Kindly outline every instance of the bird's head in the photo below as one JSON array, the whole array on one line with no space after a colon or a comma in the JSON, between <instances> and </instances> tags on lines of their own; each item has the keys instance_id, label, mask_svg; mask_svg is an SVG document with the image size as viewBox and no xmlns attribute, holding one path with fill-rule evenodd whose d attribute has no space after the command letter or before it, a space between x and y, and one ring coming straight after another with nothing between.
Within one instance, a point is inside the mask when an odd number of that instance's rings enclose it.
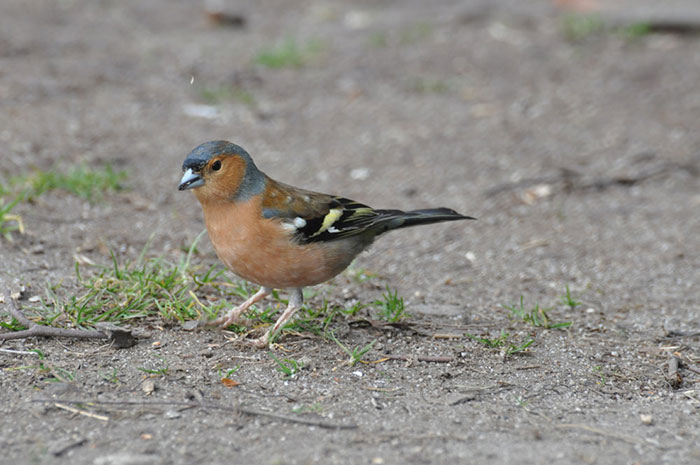
<instances>
[{"instance_id":1,"label":"bird's head","mask_svg":"<svg viewBox=\"0 0 700 465\"><path fill-rule=\"evenodd\" d=\"M200 201L218 199L222 200L243 201L254 195L261 193L265 186L265 176L257 168L249 154L239 146L227 141L210 141L196 147L185 159L182 166L184 174L180 181L179 190L195 189L195 193Z\"/></svg>"}]
</instances>

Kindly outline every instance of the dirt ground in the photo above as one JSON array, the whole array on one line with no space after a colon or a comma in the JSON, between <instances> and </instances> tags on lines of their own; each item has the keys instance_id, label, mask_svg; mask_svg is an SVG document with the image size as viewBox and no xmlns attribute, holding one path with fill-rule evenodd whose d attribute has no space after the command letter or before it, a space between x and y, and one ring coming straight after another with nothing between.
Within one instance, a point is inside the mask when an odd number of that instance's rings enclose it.
<instances>
[{"instance_id":1,"label":"dirt ground","mask_svg":"<svg viewBox=\"0 0 700 465\"><path fill-rule=\"evenodd\" d=\"M310 303L377 300L386 284L405 298L408 317L400 326L356 324L349 317L335 334L346 347L376 345L353 367L336 342L309 334L286 334L274 349L258 351L235 342L235 335L219 330L186 331L177 324L133 321L151 336L130 349L115 349L97 341L42 339L7 341L0 348L1 463L142 464L238 463L282 464L567 463L614 464L700 464L700 154L700 36L675 31L634 33L583 27L546 1L252 1L223 3L244 25L210 22L202 3L189 1L3 0L0 6L0 179L84 162L92 167L109 163L128 172L125 188L94 204L57 190L14 208L23 219L26 233L1 240L0 291L27 288L22 307L53 283L76 289L75 254L108 266L110 248L120 260L135 259L151 237L150 253L178 260L204 227L200 209L192 193L177 192L183 158L194 146L211 139L228 139L245 147L268 175L298 186L341 195L378 207L407 209L446 205L479 220L414 228L385 235L352 266L380 276L362 283L345 274L320 287ZM572 321L569 328L545 329L511 317L502 305L517 303L522 295L526 305L548 307L553 322ZM260 51L294 40L303 51L303 64L276 67L261 63ZM533 339L531 347L511 355L466 336L496 339L503 330L517 343ZM36 366L37 356L8 351L40 350L49 366L74 374L71 381L58 382ZM304 362L303 369L290 379L280 374L271 354ZM206 266L218 262L206 238L194 260ZM560 301L567 285L581 305L571 308ZM221 372L236 367L234 388L221 383ZM667 376L671 356L681 359L678 373ZM166 364L166 373L145 373L141 368Z\"/></svg>"}]
</instances>

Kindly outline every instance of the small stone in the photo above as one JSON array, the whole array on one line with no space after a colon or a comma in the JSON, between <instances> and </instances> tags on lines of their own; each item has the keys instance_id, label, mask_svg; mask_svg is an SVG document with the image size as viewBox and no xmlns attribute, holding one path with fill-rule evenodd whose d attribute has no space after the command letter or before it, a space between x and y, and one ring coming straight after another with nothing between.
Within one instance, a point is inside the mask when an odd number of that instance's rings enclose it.
<instances>
[{"instance_id":1,"label":"small stone","mask_svg":"<svg viewBox=\"0 0 700 465\"><path fill-rule=\"evenodd\" d=\"M188 320L182 324L182 329L186 331L191 331L199 327L201 323L197 320Z\"/></svg>"},{"instance_id":2,"label":"small stone","mask_svg":"<svg viewBox=\"0 0 700 465\"><path fill-rule=\"evenodd\" d=\"M299 365L305 370L313 371L314 367L314 361L310 356L306 355L302 356L298 360Z\"/></svg>"},{"instance_id":3,"label":"small stone","mask_svg":"<svg viewBox=\"0 0 700 465\"><path fill-rule=\"evenodd\" d=\"M351 170L350 175L350 177L354 180L365 180L369 178L370 172L368 168L362 167Z\"/></svg>"},{"instance_id":4,"label":"small stone","mask_svg":"<svg viewBox=\"0 0 700 465\"><path fill-rule=\"evenodd\" d=\"M38 244L30 249L30 253L35 254L43 254L45 250L44 251L44 247L42 244Z\"/></svg>"},{"instance_id":5,"label":"small stone","mask_svg":"<svg viewBox=\"0 0 700 465\"><path fill-rule=\"evenodd\" d=\"M220 115L220 110L216 107L211 105L197 104L185 104L182 109L185 114L189 116L207 119L217 119Z\"/></svg>"},{"instance_id":6,"label":"small stone","mask_svg":"<svg viewBox=\"0 0 700 465\"><path fill-rule=\"evenodd\" d=\"M650 425L654 422L653 421L652 415L648 414L640 414L640 418L641 422L645 425Z\"/></svg>"},{"instance_id":7,"label":"small stone","mask_svg":"<svg viewBox=\"0 0 700 465\"><path fill-rule=\"evenodd\" d=\"M155 382L150 379L146 379L142 384L142 391L147 394L149 394L153 393L156 389Z\"/></svg>"},{"instance_id":8,"label":"small stone","mask_svg":"<svg viewBox=\"0 0 700 465\"><path fill-rule=\"evenodd\" d=\"M346 13L343 19L343 23L345 27L351 30L359 30L367 28L371 24L372 20L371 16L368 12L364 11L354 10L356 11L350 11Z\"/></svg>"}]
</instances>

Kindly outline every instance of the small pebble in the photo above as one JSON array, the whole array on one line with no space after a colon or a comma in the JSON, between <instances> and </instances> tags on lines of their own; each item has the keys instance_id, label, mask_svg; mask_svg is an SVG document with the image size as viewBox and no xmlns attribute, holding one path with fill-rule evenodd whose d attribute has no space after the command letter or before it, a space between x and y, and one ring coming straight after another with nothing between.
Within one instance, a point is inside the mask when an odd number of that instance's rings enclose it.
<instances>
[{"instance_id":1,"label":"small pebble","mask_svg":"<svg viewBox=\"0 0 700 465\"><path fill-rule=\"evenodd\" d=\"M362 168L358 168L351 170L350 175L350 177L354 180L365 180L369 178L369 176L370 172L368 168L360 167Z\"/></svg>"},{"instance_id":2,"label":"small pebble","mask_svg":"<svg viewBox=\"0 0 700 465\"><path fill-rule=\"evenodd\" d=\"M154 380L148 379L142 383L142 391L147 394L150 394L155 391L156 388Z\"/></svg>"}]
</instances>

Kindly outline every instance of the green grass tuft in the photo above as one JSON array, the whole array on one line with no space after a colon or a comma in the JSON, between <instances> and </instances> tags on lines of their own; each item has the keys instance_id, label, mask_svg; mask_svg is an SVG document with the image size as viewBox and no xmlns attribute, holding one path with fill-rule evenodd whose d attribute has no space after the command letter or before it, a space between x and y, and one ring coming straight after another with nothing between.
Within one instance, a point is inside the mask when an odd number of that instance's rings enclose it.
<instances>
[{"instance_id":1,"label":"green grass tuft","mask_svg":"<svg viewBox=\"0 0 700 465\"><path fill-rule=\"evenodd\" d=\"M12 239L12 233L16 231L23 233L24 229L22 219L20 215L14 214L11 213L12 209L22 200L23 196L18 194L15 198L7 203L0 197L0 233L5 239L10 240Z\"/></svg>"},{"instance_id":2,"label":"green grass tuft","mask_svg":"<svg viewBox=\"0 0 700 465\"><path fill-rule=\"evenodd\" d=\"M142 367L138 367L138 370L148 374L154 375L158 375L163 376L167 374L169 369L169 366L167 362L164 357L160 356L155 356L159 361L155 363L153 368Z\"/></svg>"},{"instance_id":3,"label":"green grass tuft","mask_svg":"<svg viewBox=\"0 0 700 465\"><path fill-rule=\"evenodd\" d=\"M63 190L84 199L92 201L101 200L106 192L120 191L123 187L122 183L127 177L126 171L114 171L110 165L97 169L90 168L82 164L73 167L66 172L50 171L37 171L26 179L29 185L27 196L30 200L52 190Z\"/></svg>"},{"instance_id":4,"label":"green grass tuft","mask_svg":"<svg viewBox=\"0 0 700 465\"><path fill-rule=\"evenodd\" d=\"M281 359L277 358L274 354L270 353L271 358L276 362L276 369L285 376L283 377L289 379L296 377L295 376L299 373L303 367L303 363L293 359L289 358L285 358Z\"/></svg>"},{"instance_id":5,"label":"green grass tuft","mask_svg":"<svg viewBox=\"0 0 700 465\"><path fill-rule=\"evenodd\" d=\"M121 190L127 175L125 171L114 171L109 164L99 169L93 169L82 164L76 166L65 172L51 170L47 171L36 170L33 174L10 178L8 184L0 183L0 234L6 239L11 240L13 231L24 233L24 226L21 216L11 213L12 209L21 201L32 201L44 193L55 190L63 190L92 202L101 200L106 192ZM11 201L6 199L12 196Z\"/></svg>"},{"instance_id":6,"label":"green grass tuft","mask_svg":"<svg viewBox=\"0 0 700 465\"><path fill-rule=\"evenodd\" d=\"M651 25L643 22L626 25L618 25L606 23L602 17L595 15L570 14L564 16L562 20L562 30L566 39L572 42L580 42L598 36L616 34L623 38L631 40L646 36L652 32Z\"/></svg>"},{"instance_id":7,"label":"green grass tuft","mask_svg":"<svg viewBox=\"0 0 700 465\"><path fill-rule=\"evenodd\" d=\"M511 318L515 319L519 319L536 327L541 327L545 329L557 329L571 326L572 322L553 323L547 312L552 308L542 308L537 304L529 310L526 309L524 305L524 298L521 296L519 305L502 305L503 308L510 311Z\"/></svg>"},{"instance_id":8,"label":"green grass tuft","mask_svg":"<svg viewBox=\"0 0 700 465\"><path fill-rule=\"evenodd\" d=\"M397 291L392 292L387 285L386 292L382 295L382 299L376 300L372 303L373 307L378 310L377 318L394 323L399 321L407 316L405 309L404 301L402 297L398 297Z\"/></svg>"},{"instance_id":9,"label":"green grass tuft","mask_svg":"<svg viewBox=\"0 0 700 465\"><path fill-rule=\"evenodd\" d=\"M240 369L241 365L240 364L233 367L235 368L228 369L224 371L220 366L218 369L218 375L219 379L224 379L228 378L230 379L233 374L234 374Z\"/></svg>"},{"instance_id":10,"label":"green grass tuft","mask_svg":"<svg viewBox=\"0 0 700 465\"><path fill-rule=\"evenodd\" d=\"M488 348L499 348L505 345L509 336L509 334L502 330L501 331L500 335L495 338L479 337L473 335L469 333L466 333L466 336L473 340L482 344Z\"/></svg>"},{"instance_id":11,"label":"green grass tuft","mask_svg":"<svg viewBox=\"0 0 700 465\"><path fill-rule=\"evenodd\" d=\"M482 344L488 348L493 349L498 349L502 350L503 354L507 356L513 355L517 353L523 352L536 341L532 338L520 344L517 344L509 341L510 334L502 330L501 331L500 335L494 338L482 337L478 337L466 332L466 336L473 340Z\"/></svg>"},{"instance_id":12,"label":"green grass tuft","mask_svg":"<svg viewBox=\"0 0 700 465\"><path fill-rule=\"evenodd\" d=\"M200 234L191 247L187 255L178 263L172 263L160 257L146 258L147 244L138 260L121 264L112 253L112 265L96 267L97 272L86 277L76 261L75 270L80 290L76 294L63 298L59 296L60 286L52 286L48 291L48 300L42 300L42 308L36 309L40 324L51 324L67 320L73 327L90 327L99 322L123 322L135 319L159 317L167 321L182 321L204 317L210 318L227 305L227 297L246 293L244 288L222 277L224 270L214 267L199 271L190 265L193 251L202 235ZM209 305L203 304L194 293L205 286L221 299Z\"/></svg>"},{"instance_id":13,"label":"green grass tuft","mask_svg":"<svg viewBox=\"0 0 700 465\"><path fill-rule=\"evenodd\" d=\"M576 301L572 296L568 285L566 285L566 291L565 295L561 297L562 302L573 310L578 306L581 305L581 301Z\"/></svg>"},{"instance_id":14,"label":"green grass tuft","mask_svg":"<svg viewBox=\"0 0 700 465\"><path fill-rule=\"evenodd\" d=\"M316 55L323 49L321 41L315 40L308 41L304 46L298 44L296 40L292 38L287 38L286 40L272 47L266 48L260 51L254 60L256 63L271 69L294 68L300 68L304 66Z\"/></svg>"},{"instance_id":15,"label":"green grass tuft","mask_svg":"<svg viewBox=\"0 0 700 465\"><path fill-rule=\"evenodd\" d=\"M563 33L566 39L573 42L580 42L593 36L604 33L606 29L606 25L601 17L594 15L568 14L563 17L562 24Z\"/></svg>"},{"instance_id":16,"label":"green grass tuft","mask_svg":"<svg viewBox=\"0 0 700 465\"><path fill-rule=\"evenodd\" d=\"M362 357L368 352L369 352L377 341L376 339L367 344L363 346L356 346L352 349L348 349L348 347L343 344L337 339L333 333L329 333L329 338L333 341L350 357L347 363L348 365L353 366L357 363L362 361Z\"/></svg>"},{"instance_id":17,"label":"green grass tuft","mask_svg":"<svg viewBox=\"0 0 700 465\"><path fill-rule=\"evenodd\" d=\"M624 38L631 39L635 39L643 37L649 35L652 31L651 25L647 23L635 23L627 26L622 27L619 31Z\"/></svg>"}]
</instances>

